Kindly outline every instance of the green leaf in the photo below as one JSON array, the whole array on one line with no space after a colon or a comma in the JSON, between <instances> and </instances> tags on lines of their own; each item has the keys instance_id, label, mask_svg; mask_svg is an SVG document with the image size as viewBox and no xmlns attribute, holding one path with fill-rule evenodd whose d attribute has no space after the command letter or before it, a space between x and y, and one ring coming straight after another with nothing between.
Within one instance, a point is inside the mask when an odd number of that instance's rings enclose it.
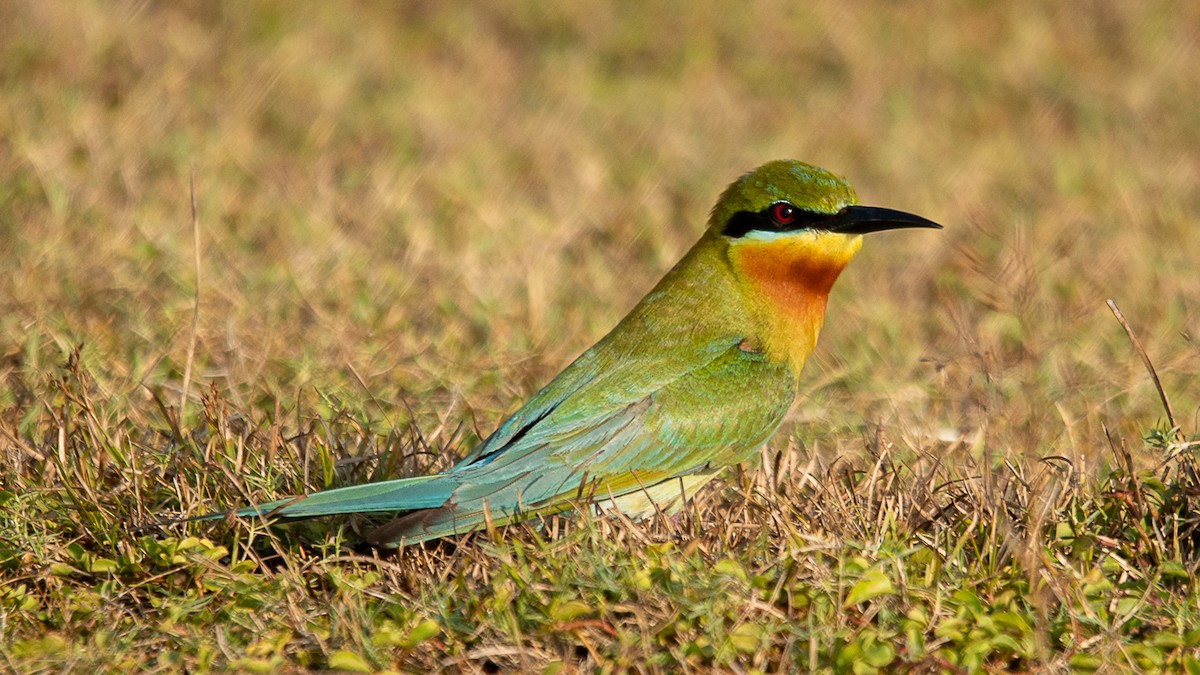
<instances>
[{"instance_id":1,"label":"green leaf","mask_svg":"<svg viewBox=\"0 0 1200 675\"><path fill-rule=\"evenodd\" d=\"M746 581L747 577L746 573L742 565L738 561L727 558L719 561L713 566L712 571L716 574L734 577L742 581Z\"/></svg>"},{"instance_id":2,"label":"green leaf","mask_svg":"<svg viewBox=\"0 0 1200 675\"><path fill-rule=\"evenodd\" d=\"M73 560L78 563L82 562L87 556L87 552L77 543L71 543L65 549L67 553L71 558Z\"/></svg>"},{"instance_id":3,"label":"green leaf","mask_svg":"<svg viewBox=\"0 0 1200 675\"><path fill-rule=\"evenodd\" d=\"M573 600L552 606L550 613L550 617L557 622L568 622L580 617L591 613L594 609L588 604L579 600Z\"/></svg>"},{"instance_id":4,"label":"green leaf","mask_svg":"<svg viewBox=\"0 0 1200 675\"><path fill-rule=\"evenodd\" d=\"M357 654L346 650L338 650L330 655L328 663L328 668L335 671L339 670L343 671L352 672L369 673L374 671L367 661Z\"/></svg>"},{"instance_id":5,"label":"green leaf","mask_svg":"<svg viewBox=\"0 0 1200 675\"><path fill-rule=\"evenodd\" d=\"M1115 603L1115 614L1119 616L1125 616L1130 614L1140 603L1139 598L1133 597L1122 597Z\"/></svg>"},{"instance_id":6,"label":"green leaf","mask_svg":"<svg viewBox=\"0 0 1200 675\"><path fill-rule=\"evenodd\" d=\"M92 561L89 567L92 573L111 573L117 571L117 563L113 560L105 558L99 558Z\"/></svg>"},{"instance_id":7,"label":"green leaf","mask_svg":"<svg viewBox=\"0 0 1200 675\"><path fill-rule=\"evenodd\" d=\"M64 563L54 562L49 565L49 571L51 575L59 577L70 576L78 571L76 569Z\"/></svg>"},{"instance_id":8,"label":"green leaf","mask_svg":"<svg viewBox=\"0 0 1200 675\"><path fill-rule=\"evenodd\" d=\"M863 647L863 658L866 663L875 668L883 668L891 664L895 660L896 652L892 644L885 642L874 642Z\"/></svg>"},{"instance_id":9,"label":"green leaf","mask_svg":"<svg viewBox=\"0 0 1200 675\"><path fill-rule=\"evenodd\" d=\"M1184 646L1184 637L1176 633L1165 632L1161 632L1152 636L1148 642L1152 645L1159 647L1170 649L1174 649Z\"/></svg>"},{"instance_id":10,"label":"green leaf","mask_svg":"<svg viewBox=\"0 0 1200 675\"><path fill-rule=\"evenodd\" d=\"M1162 666L1164 659L1163 653L1157 648L1148 644L1140 644L1134 643L1126 646L1126 650L1132 654L1136 662L1144 668L1157 668Z\"/></svg>"},{"instance_id":11,"label":"green leaf","mask_svg":"<svg viewBox=\"0 0 1200 675\"><path fill-rule=\"evenodd\" d=\"M1159 571L1163 578L1178 581L1188 581L1190 577L1185 567L1177 561L1165 561L1159 567Z\"/></svg>"},{"instance_id":12,"label":"green leaf","mask_svg":"<svg viewBox=\"0 0 1200 675\"><path fill-rule=\"evenodd\" d=\"M751 623L744 623L734 628L727 638L734 649L739 652L748 654L757 652L761 644L761 639L763 630L761 626Z\"/></svg>"},{"instance_id":13,"label":"green leaf","mask_svg":"<svg viewBox=\"0 0 1200 675\"><path fill-rule=\"evenodd\" d=\"M414 626L410 632L405 646L410 648L431 639L439 634L442 629L439 623L432 619L427 619Z\"/></svg>"},{"instance_id":14,"label":"green leaf","mask_svg":"<svg viewBox=\"0 0 1200 675\"><path fill-rule=\"evenodd\" d=\"M882 596L895 594L895 589L890 579L878 567L865 572L860 580L850 590L842 607L846 608Z\"/></svg>"}]
</instances>

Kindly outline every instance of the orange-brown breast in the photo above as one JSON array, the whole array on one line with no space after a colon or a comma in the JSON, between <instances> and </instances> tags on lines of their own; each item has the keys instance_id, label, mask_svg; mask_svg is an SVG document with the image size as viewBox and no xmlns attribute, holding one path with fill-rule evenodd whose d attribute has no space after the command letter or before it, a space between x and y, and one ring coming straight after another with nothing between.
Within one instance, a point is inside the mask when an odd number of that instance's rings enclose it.
<instances>
[{"instance_id":1,"label":"orange-brown breast","mask_svg":"<svg viewBox=\"0 0 1200 675\"><path fill-rule=\"evenodd\" d=\"M834 282L861 245L861 237L825 233L800 235L764 241L750 240L736 243L730 250L730 258L746 290L752 308L758 316L764 344L770 357L789 360L796 375L814 347L823 322L827 299Z\"/></svg>"}]
</instances>

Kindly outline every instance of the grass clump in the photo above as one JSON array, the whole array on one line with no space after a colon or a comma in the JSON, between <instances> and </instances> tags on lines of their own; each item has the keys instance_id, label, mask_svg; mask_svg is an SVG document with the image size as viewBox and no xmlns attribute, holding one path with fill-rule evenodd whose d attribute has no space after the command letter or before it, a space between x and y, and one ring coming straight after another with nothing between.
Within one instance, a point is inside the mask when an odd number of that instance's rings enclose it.
<instances>
[{"instance_id":1,"label":"grass clump","mask_svg":"<svg viewBox=\"0 0 1200 675\"><path fill-rule=\"evenodd\" d=\"M782 451L766 458L765 467L703 492L680 518L637 523L587 510L404 550L380 552L358 544L358 519L331 519L282 528L200 523L134 532L129 524L245 499L389 476L408 460L432 470L422 442L361 413L299 411L300 429L255 409L238 410L216 391L206 393L203 425L175 432L165 418L152 425L119 418L112 404L95 400L95 384L73 357L50 384L61 399L60 413L20 430L18 420L5 418L5 434L46 453L28 460L0 497L0 568L9 581L0 600L12 640L5 657L22 666L278 669L293 666L371 671L394 666L446 669L728 669L929 670L1028 669L1041 665L1086 670L1114 663L1126 670L1195 668L1200 647L1195 586L1200 498L1194 449L1171 428L1147 432L1135 452L1162 458L1158 469L1137 468L1125 443L1115 437L1102 474L1087 476L1062 457L1027 465L978 464L960 443L909 449L890 442L881 427L857 451L864 459L824 462L813 452ZM79 448L105 448L107 459L84 464ZM298 474L268 465L310 468L311 482L296 485ZM48 444L57 429L67 461ZM53 473L59 487L37 489Z\"/></svg>"}]
</instances>

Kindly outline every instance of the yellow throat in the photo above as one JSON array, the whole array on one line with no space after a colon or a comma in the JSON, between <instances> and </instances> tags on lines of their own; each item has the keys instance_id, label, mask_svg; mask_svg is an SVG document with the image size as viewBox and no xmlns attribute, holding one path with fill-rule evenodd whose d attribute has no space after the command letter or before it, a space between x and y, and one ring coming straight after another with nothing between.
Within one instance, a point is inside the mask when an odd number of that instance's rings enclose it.
<instances>
[{"instance_id":1,"label":"yellow throat","mask_svg":"<svg viewBox=\"0 0 1200 675\"><path fill-rule=\"evenodd\" d=\"M787 361L794 373L798 375L807 357L815 347L823 322L828 295L835 281L862 245L862 236L813 230L784 236L773 235L745 237L731 244L729 250L730 263L743 288L749 309L759 329L765 353L773 360Z\"/></svg>"}]
</instances>

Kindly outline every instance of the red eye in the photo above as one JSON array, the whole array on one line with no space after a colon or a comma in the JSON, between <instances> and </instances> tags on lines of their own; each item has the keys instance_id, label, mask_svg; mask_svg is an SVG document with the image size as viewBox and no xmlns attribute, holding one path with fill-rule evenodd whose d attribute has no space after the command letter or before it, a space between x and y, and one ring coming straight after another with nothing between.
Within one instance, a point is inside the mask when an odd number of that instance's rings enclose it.
<instances>
[{"instance_id":1,"label":"red eye","mask_svg":"<svg viewBox=\"0 0 1200 675\"><path fill-rule=\"evenodd\" d=\"M796 219L797 211L795 207L785 202L775 203L771 208L771 216L776 222L782 225L786 225L791 223Z\"/></svg>"}]
</instances>

